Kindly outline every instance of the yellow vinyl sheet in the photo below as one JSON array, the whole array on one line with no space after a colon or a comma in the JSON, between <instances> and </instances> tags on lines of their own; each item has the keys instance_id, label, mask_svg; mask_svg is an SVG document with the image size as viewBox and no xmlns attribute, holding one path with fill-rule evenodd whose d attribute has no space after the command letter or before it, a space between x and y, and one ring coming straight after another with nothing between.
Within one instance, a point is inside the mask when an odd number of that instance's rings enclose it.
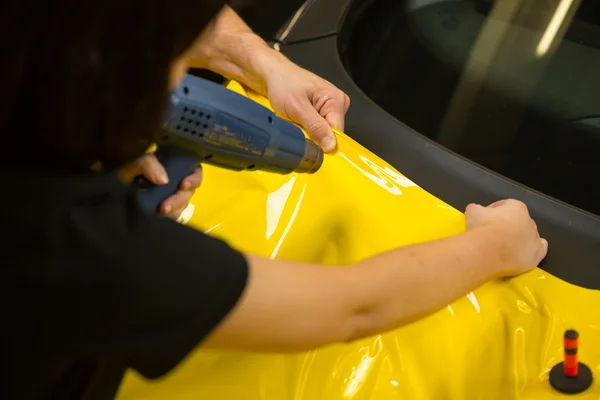
<instances>
[{"instance_id":1,"label":"yellow vinyl sheet","mask_svg":"<svg viewBox=\"0 0 600 400\"><path fill-rule=\"evenodd\" d=\"M182 400L203 399L218 400L366 400L429 399L433 400L600 399L600 292L571 285L539 269L512 279L491 282L426 318L408 326L352 343L334 345L301 354L266 354L197 350L169 375L155 382L147 381L133 372L128 373L118 396L118 400ZM226 241L237 249L270 257L336 265L352 263L396 247L445 237L464 231L464 215L423 190L382 160L342 133L336 132L340 149L333 155L326 155L322 169L313 175L278 175L261 172L234 172L205 165L203 185L192 200L185 223ZM595 379L591 388L579 395L569 396L555 392L548 383L548 371L563 358L562 337L565 330L573 328L580 333L579 359L592 369ZM228 87L269 107L265 99L247 92L235 81Z\"/></svg>"}]
</instances>

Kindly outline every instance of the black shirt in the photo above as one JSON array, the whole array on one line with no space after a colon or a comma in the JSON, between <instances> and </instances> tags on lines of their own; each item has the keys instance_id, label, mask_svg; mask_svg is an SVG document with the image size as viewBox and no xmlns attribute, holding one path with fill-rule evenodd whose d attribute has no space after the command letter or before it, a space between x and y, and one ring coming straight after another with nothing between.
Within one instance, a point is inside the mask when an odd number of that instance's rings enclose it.
<instances>
[{"instance_id":1,"label":"black shirt","mask_svg":"<svg viewBox=\"0 0 600 400\"><path fill-rule=\"evenodd\" d=\"M225 243L163 217L142 212L137 204L135 192L112 174L69 174L41 166L25 169L3 165L0 172L3 185L0 216L3 238L0 242L2 271L1 288L3 362L0 398L25 400L29 399L92 400L113 399L126 368L133 368L147 378L161 377L177 365L234 307L245 287L248 272L245 258Z\"/></svg>"}]
</instances>

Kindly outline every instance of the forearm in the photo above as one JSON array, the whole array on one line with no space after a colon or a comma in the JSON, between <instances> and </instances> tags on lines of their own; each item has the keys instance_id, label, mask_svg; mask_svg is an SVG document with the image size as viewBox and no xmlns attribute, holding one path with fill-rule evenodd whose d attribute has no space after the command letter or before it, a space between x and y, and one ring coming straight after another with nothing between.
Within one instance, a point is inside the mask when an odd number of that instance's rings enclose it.
<instances>
[{"instance_id":1,"label":"forearm","mask_svg":"<svg viewBox=\"0 0 600 400\"><path fill-rule=\"evenodd\" d=\"M505 265L495 232L481 231L469 232L442 240L393 250L352 266L342 267L329 267L279 260L272 260L247 254L251 271L248 286L236 309L205 343L206 346L271 351L300 351L332 343L353 340L404 325L435 311L493 278L502 275Z\"/></svg>"},{"instance_id":2,"label":"forearm","mask_svg":"<svg viewBox=\"0 0 600 400\"><path fill-rule=\"evenodd\" d=\"M278 52L270 48L258 35L254 34L241 18L230 8L226 6L209 27L205 31L199 45L193 50L190 65L191 67L207 69L217 73L229 79L236 79L261 94L266 95L267 91L265 77L274 72L279 62L285 62L286 58Z\"/></svg>"},{"instance_id":3,"label":"forearm","mask_svg":"<svg viewBox=\"0 0 600 400\"><path fill-rule=\"evenodd\" d=\"M410 323L436 311L488 281L506 273L507 267L496 233L490 230L482 230L469 232L442 240L398 249L367 260L352 267L358 283L354 306L354 339L367 336Z\"/></svg>"}]
</instances>

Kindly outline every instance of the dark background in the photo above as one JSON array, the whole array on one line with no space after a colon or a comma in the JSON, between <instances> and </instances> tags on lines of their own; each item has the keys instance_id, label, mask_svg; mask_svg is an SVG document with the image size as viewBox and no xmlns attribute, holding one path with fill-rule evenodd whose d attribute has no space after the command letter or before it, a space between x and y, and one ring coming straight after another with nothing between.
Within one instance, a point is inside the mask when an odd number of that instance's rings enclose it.
<instances>
[{"instance_id":1,"label":"dark background","mask_svg":"<svg viewBox=\"0 0 600 400\"><path fill-rule=\"evenodd\" d=\"M232 6L250 27L265 40L273 40L279 30L294 14L305 2L305 0L236 0L232 2Z\"/></svg>"}]
</instances>

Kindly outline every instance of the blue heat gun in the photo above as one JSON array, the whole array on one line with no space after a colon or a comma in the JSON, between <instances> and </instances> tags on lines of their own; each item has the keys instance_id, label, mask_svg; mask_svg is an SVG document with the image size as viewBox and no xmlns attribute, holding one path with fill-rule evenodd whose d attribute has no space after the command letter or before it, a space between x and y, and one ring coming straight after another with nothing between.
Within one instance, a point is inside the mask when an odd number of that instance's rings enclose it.
<instances>
[{"instance_id":1,"label":"blue heat gun","mask_svg":"<svg viewBox=\"0 0 600 400\"><path fill-rule=\"evenodd\" d=\"M139 190L139 201L143 208L149 211L156 211L162 202L177 191L182 180L193 172L199 163L206 163L221 167L239 171L246 170L260 170L283 174L294 172L303 173L314 173L321 167L323 160L323 150L313 142L306 138L302 130L295 125L278 117L268 109L253 101L216 83L191 75L186 75L181 83L171 96L167 116L164 122L155 154L166 170L169 177L169 184L156 186L141 177L136 180Z\"/></svg>"}]
</instances>

